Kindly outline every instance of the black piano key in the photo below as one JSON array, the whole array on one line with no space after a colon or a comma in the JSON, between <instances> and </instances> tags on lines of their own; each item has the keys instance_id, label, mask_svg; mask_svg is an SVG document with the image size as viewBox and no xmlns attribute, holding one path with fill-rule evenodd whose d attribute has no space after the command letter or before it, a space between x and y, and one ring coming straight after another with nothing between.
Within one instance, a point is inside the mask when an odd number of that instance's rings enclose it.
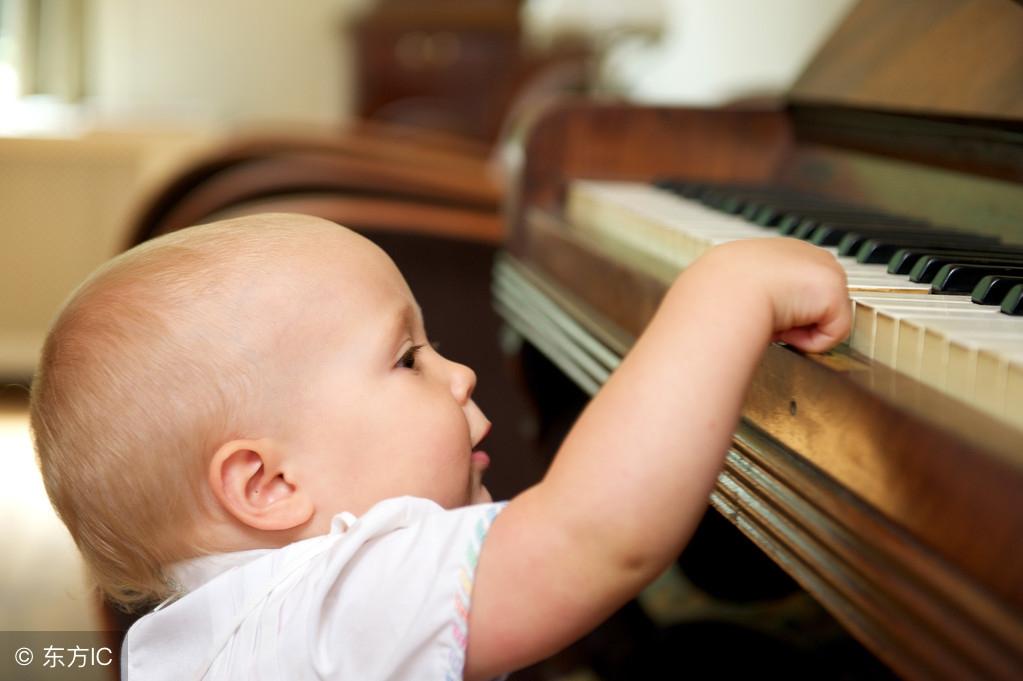
<instances>
[{"instance_id":1,"label":"black piano key","mask_svg":"<svg viewBox=\"0 0 1023 681\"><path fill-rule=\"evenodd\" d=\"M725 185L692 185L680 188L675 187L675 193L690 199L698 201L711 208L730 214L739 214L745 207L748 202L756 200L759 195L755 193L751 195L748 189Z\"/></svg>"},{"instance_id":2,"label":"black piano key","mask_svg":"<svg viewBox=\"0 0 1023 681\"><path fill-rule=\"evenodd\" d=\"M920 221L902 216L895 216L864 207L827 201L805 201L795 202L785 201L776 204L777 208L787 211L787 225L809 221L819 223L828 221L888 224L899 223L897 224L911 223L924 224Z\"/></svg>"},{"instance_id":3,"label":"black piano key","mask_svg":"<svg viewBox=\"0 0 1023 681\"><path fill-rule=\"evenodd\" d=\"M710 207L725 213L732 214L736 213L741 206L741 202L736 199L735 195L726 190L718 189L713 189L703 193L698 199L702 203Z\"/></svg>"},{"instance_id":4,"label":"black piano key","mask_svg":"<svg viewBox=\"0 0 1023 681\"><path fill-rule=\"evenodd\" d=\"M980 280L971 293L972 302L983 305L1000 305L1014 285L1023 284L1023 276L1005 276L987 275Z\"/></svg>"},{"instance_id":5,"label":"black piano key","mask_svg":"<svg viewBox=\"0 0 1023 681\"><path fill-rule=\"evenodd\" d=\"M1023 276L1023 266L1012 267L1007 266L972 265L955 263L943 266L933 281L931 288L932 293L959 294L969 294L984 276Z\"/></svg>"},{"instance_id":6,"label":"black piano key","mask_svg":"<svg viewBox=\"0 0 1023 681\"><path fill-rule=\"evenodd\" d=\"M944 230L933 230L925 233L910 232L883 234L874 233L848 232L838 243L837 250L840 255L853 257L857 256L864 243L870 239L900 247L926 247L930 245L958 246L966 250L973 248L997 247L997 241L993 242L973 235Z\"/></svg>"},{"instance_id":7,"label":"black piano key","mask_svg":"<svg viewBox=\"0 0 1023 681\"><path fill-rule=\"evenodd\" d=\"M713 184L671 180L659 180L654 185L690 199L697 200L708 206L726 213L738 215L763 226L776 227L784 220L791 222L802 222L814 215L816 220L830 219L851 219L881 223L905 224L908 219L888 215L859 206L777 187L723 183Z\"/></svg>"},{"instance_id":8,"label":"black piano key","mask_svg":"<svg viewBox=\"0 0 1023 681\"><path fill-rule=\"evenodd\" d=\"M764 204L758 204L755 209L744 211L742 215L754 223L763 226L772 228L777 227L785 213L776 207L766 203Z\"/></svg>"},{"instance_id":9,"label":"black piano key","mask_svg":"<svg viewBox=\"0 0 1023 681\"><path fill-rule=\"evenodd\" d=\"M721 210L749 217L763 211L768 210L774 214L779 221L782 216L793 214L803 214L814 213L828 210L832 205L813 199L795 199L741 191L739 192L725 192L713 195L713 199Z\"/></svg>"},{"instance_id":10,"label":"black piano key","mask_svg":"<svg viewBox=\"0 0 1023 681\"><path fill-rule=\"evenodd\" d=\"M788 232L790 236L803 240L809 240L814 233L826 227L815 220L807 219L804 220Z\"/></svg>"},{"instance_id":11,"label":"black piano key","mask_svg":"<svg viewBox=\"0 0 1023 681\"><path fill-rule=\"evenodd\" d=\"M991 257L972 255L967 256L955 255L930 255L921 257L916 264L910 274L910 281L918 283L929 283L936 279L940 270L949 265L963 265L1001 267L1008 266L1023 266L1023 259L998 256Z\"/></svg>"},{"instance_id":12,"label":"black piano key","mask_svg":"<svg viewBox=\"0 0 1023 681\"><path fill-rule=\"evenodd\" d=\"M884 239L891 240L900 239L924 242L950 239L958 243L964 238L969 238L968 234L913 225L874 225L825 223L817 227L809 236L811 243L822 246L836 246L841 254L855 255L866 239Z\"/></svg>"},{"instance_id":13,"label":"black piano key","mask_svg":"<svg viewBox=\"0 0 1023 681\"><path fill-rule=\"evenodd\" d=\"M1001 312L1007 314L1017 316L1023 316L1023 284L1012 287L1000 307Z\"/></svg>"},{"instance_id":14,"label":"black piano key","mask_svg":"<svg viewBox=\"0 0 1023 681\"><path fill-rule=\"evenodd\" d=\"M917 231L923 234L935 234L934 230L924 229L918 229L910 226L906 226L901 228L893 226L880 227L857 224L843 224L825 223L815 226L812 230L800 229L794 235L807 240L816 245L841 247L842 240L849 234L857 235L859 244L864 239L881 234L889 235L895 230L911 233Z\"/></svg>"},{"instance_id":15,"label":"black piano key","mask_svg":"<svg viewBox=\"0 0 1023 681\"><path fill-rule=\"evenodd\" d=\"M779 215L783 212L779 207L778 202L769 197L765 197L758 194L737 193L715 196L713 202L707 201L708 205L724 212L740 216L750 220L763 213L773 215Z\"/></svg>"},{"instance_id":16,"label":"black piano key","mask_svg":"<svg viewBox=\"0 0 1023 681\"><path fill-rule=\"evenodd\" d=\"M728 212L740 212L752 204L773 205L781 201L790 201L792 196L791 192L783 192L773 188L755 185L695 182L671 180L659 180L652 183L658 188L688 199L699 201L711 207ZM808 196L804 199L800 194L800 202L816 200Z\"/></svg>"},{"instance_id":17,"label":"black piano key","mask_svg":"<svg viewBox=\"0 0 1023 681\"><path fill-rule=\"evenodd\" d=\"M714 185L710 185L706 183L699 182L683 181L670 179L656 180L653 184L661 189L689 199L697 199L706 192L713 188Z\"/></svg>"},{"instance_id":18,"label":"black piano key","mask_svg":"<svg viewBox=\"0 0 1023 681\"><path fill-rule=\"evenodd\" d=\"M678 195L684 195L692 190L699 183L663 178L661 179L656 179L651 183L657 188L674 193Z\"/></svg>"},{"instance_id":19,"label":"black piano key","mask_svg":"<svg viewBox=\"0 0 1023 681\"><path fill-rule=\"evenodd\" d=\"M824 245L838 245L841 256L856 254L859 262L888 263L899 249L929 249L939 254L951 251L963 252L954 259L970 265L979 251L993 258L990 265L1006 265L1004 247L997 238L933 227L921 220L882 213L872 209L778 187L762 185L665 180L655 183L661 188L700 202L709 207L728 214L738 215L751 222ZM922 268L929 278L941 268L941 263L933 260ZM919 256L912 256L916 265L923 261ZM953 275L952 282L957 282L960 275ZM903 254L903 260L912 259Z\"/></svg>"},{"instance_id":20,"label":"black piano key","mask_svg":"<svg viewBox=\"0 0 1023 681\"><path fill-rule=\"evenodd\" d=\"M893 219L885 220L868 219L858 220L838 220L816 221L809 218L797 223L783 221L779 223L779 229L787 235L809 241L816 245L828 247L840 245L843 238L850 234L857 234L855 238L858 244L865 238L877 236L893 237L897 235L917 235L921 237L933 236L937 237L943 234L951 234L955 238L969 238L969 233L946 230L938 230L923 223ZM855 251L853 246L847 247Z\"/></svg>"},{"instance_id":21,"label":"black piano key","mask_svg":"<svg viewBox=\"0 0 1023 681\"><path fill-rule=\"evenodd\" d=\"M737 214L745 219L752 221L753 217L757 215L759 211L768 206L762 200L750 199L743 203L743 205Z\"/></svg>"},{"instance_id":22,"label":"black piano key","mask_svg":"<svg viewBox=\"0 0 1023 681\"><path fill-rule=\"evenodd\" d=\"M712 183L697 181L670 179L660 179L653 182L654 186L677 195L693 199L697 199L714 194L720 195L727 192L732 194L743 193L756 193L764 190L764 186L733 183Z\"/></svg>"},{"instance_id":23,"label":"black piano key","mask_svg":"<svg viewBox=\"0 0 1023 681\"><path fill-rule=\"evenodd\" d=\"M851 231L886 232L917 231L924 233L932 233L936 231L926 223L887 216L865 216L859 217L840 216L824 219L806 219L797 225L789 229L790 235L823 246L836 246L843 236Z\"/></svg>"},{"instance_id":24,"label":"black piano key","mask_svg":"<svg viewBox=\"0 0 1023 681\"><path fill-rule=\"evenodd\" d=\"M930 228L928 223L907 218L875 213L863 212L854 213L850 212L808 212L794 229L801 234L800 238L806 238L815 228L826 227L836 230L852 228L861 228L870 230L889 229L914 229L925 230Z\"/></svg>"},{"instance_id":25,"label":"black piano key","mask_svg":"<svg viewBox=\"0 0 1023 681\"><path fill-rule=\"evenodd\" d=\"M738 214L751 222L764 226L777 227L787 218L792 215L792 209L784 206L777 201L761 200L749 200Z\"/></svg>"},{"instance_id":26,"label":"black piano key","mask_svg":"<svg viewBox=\"0 0 1023 681\"><path fill-rule=\"evenodd\" d=\"M790 214L785 214L778 222L777 227L781 235L793 236L795 232L805 220L802 216Z\"/></svg>"},{"instance_id":27,"label":"black piano key","mask_svg":"<svg viewBox=\"0 0 1023 681\"><path fill-rule=\"evenodd\" d=\"M863 242L856 253L857 261L863 263L888 263L897 251L905 247L906 243L897 243L906 239L894 239L872 238ZM925 247L939 249L944 248L950 250L957 248L977 257L1003 257L1007 259L1015 259L1011 253L995 251L993 255L987 256L980 252L970 253L973 249L969 246L977 246L976 242L962 239L956 236L951 237L943 234L932 238L924 237L922 240ZM918 240L916 235L907 235L907 240ZM976 250L990 251L993 244L984 244L990 248Z\"/></svg>"},{"instance_id":28,"label":"black piano key","mask_svg":"<svg viewBox=\"0 0 1023 681\"><path fill-rule=\"evenodd\" d=\"M791 210L792 213L801 213L804 220L820 223L828 223L873 226L916 226L925 228L930 225L925 222L900 216L896 216L870 211L841 209L837 210L829 209L813 210L807 209L801 211Z\"/></svg>"},{"instance_id":29,"label":"black piano key","mask_svg":"<svg viewBox=\"0 0 1023 681\"><path fill-rule=\"evenodd\" d=\"M1023 255L1023 249L1011 247L1000 244L997 249L980 248L976 249L970 249L927 246L928 247L912 247L898 249L888 261L888 272L894 274L909 275L914 267L921 257L928 256L957 255L966 256L976 255L996 257L1008 254L1015 255Z\"/></svg>"}]
</instances>

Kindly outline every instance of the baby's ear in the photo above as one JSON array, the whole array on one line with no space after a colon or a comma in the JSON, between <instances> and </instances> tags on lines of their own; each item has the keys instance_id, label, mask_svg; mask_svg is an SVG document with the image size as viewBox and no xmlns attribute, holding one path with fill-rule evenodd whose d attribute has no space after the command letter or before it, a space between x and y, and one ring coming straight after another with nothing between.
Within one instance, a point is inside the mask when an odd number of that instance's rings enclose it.
<instances>
[{"instance_id":1,"label":"baby's ear","mask_svg":"<svg viewBox=\"0 0 1023 681\"><path fill-rule=\"evenodd\" d=\"M208 471L209 483L215 497L229 513L246 525L259 530L289 530L305 523L313 516L314 508L311 500L290 478L285 458L270 440L233 440L222 445L213 456Z\"/></svg>"}]
</instances>

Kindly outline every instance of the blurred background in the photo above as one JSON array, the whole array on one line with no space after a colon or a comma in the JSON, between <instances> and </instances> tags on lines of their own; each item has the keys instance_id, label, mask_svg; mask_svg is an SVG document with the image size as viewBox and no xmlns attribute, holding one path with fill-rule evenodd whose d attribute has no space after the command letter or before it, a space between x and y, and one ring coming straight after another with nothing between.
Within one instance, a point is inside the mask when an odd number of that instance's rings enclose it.
<instances>
[{"instance_id":1,"label":"blurred background","mask_svg":"<svg viewBox=\"0 0 1023 681\"><path fill-rule=\"evenodd\" d=\"M0 630L88 630L106 627L82 579L73 545L49 506L35 468L25 413L26 389L49 321L70 290L99 263L144 238L191 223L253 209L309 210L365 230L386 247L405 270L448 354L474 365L480 375L479 400L500 428L502 413L508 418L503 440L495 441L495 495L511 495L542 473L545 453L528 462L513 455L537 436L526 398L515 396L502 372L499 323L489 311L489 259L503 236L499 209L515 165L514 142L532 106L566 94L645 102L715 106L737 101L771 101L786 90L818 46L852 6L852 0L631 0L301 0L0 0L0 379L4 384L0 418L0 448L7 470L0 478L6 557L0 565ZM469 344L460 331L466 309L451 309L450 297L470 290L482 324ZM288 191L267 191L267 183L283 177ZM423 255L440 264L422 271Z\"/></svg>"}]
</instances>

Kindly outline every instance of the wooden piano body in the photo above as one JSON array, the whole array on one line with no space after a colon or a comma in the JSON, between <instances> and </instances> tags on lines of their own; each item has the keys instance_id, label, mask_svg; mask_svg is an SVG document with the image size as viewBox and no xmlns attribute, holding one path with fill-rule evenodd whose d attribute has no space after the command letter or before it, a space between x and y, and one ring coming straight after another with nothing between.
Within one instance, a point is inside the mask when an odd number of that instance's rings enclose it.
<instances>
[{"instance_id":1,"label":"wooden piano body","mask_svg":"<svg viewBox=\"0 0 1023 681\"><path fill-rule=\"evenodd\" d=\"M567 100L538 114L524 142L523 161L513 199L507 206L508 243L495 268L494 303L509 325L590 393L595 392L650 319L666 287L664 274L638 254L589 238L569 224L563 209L567 187L576 178L646 181L663 177L779 185L1001 236L1008 243L1023 244L1023 6L1006 0L953 0L889 3L880 0L861 3L822 49L783 107L773 110L655 108ZM763 357L711 502L841 621L843 625L900 675L911 679L1023 678L1023 430L843 347L825 356L806 356L774 344Z\"/></svg>"}]
</instances>

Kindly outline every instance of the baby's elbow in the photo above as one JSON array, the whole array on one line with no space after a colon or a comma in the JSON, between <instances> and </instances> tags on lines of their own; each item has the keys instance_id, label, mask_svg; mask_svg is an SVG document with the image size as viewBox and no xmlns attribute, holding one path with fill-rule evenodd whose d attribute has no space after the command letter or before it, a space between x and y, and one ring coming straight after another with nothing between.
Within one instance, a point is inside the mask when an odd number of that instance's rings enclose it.
<instances>
[{"instance_id":1,"label":"baby's elbow","mask_svg":"<svg viewBox=\"0 0 1023 681\"><path fill-rule=\"evenodd\" d=\"M620 582L628 585L636 594L663 573L676 557L676 553L663 551L663 546L633 546L616 557L611 562Z\"/></svg>"}]
</instances>

